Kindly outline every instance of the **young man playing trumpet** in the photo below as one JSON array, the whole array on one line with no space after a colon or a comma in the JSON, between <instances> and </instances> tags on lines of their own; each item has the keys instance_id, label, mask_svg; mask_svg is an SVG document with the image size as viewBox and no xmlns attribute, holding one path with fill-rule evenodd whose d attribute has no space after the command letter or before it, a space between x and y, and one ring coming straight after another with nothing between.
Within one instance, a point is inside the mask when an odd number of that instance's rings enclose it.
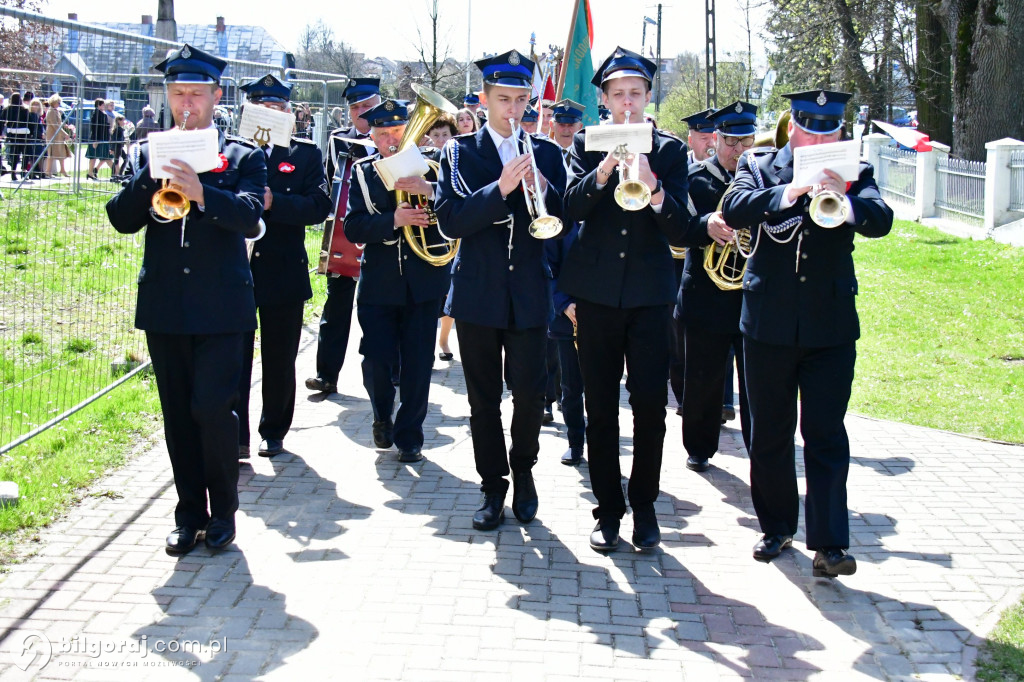
<instances>
[{"instance_id":1,"label":"young man playing trumpet","mask_svg":"<svg viewBox=\"0 0 1024 682\"><path fill-rule=\"evenodd\" d=\"M473 528L492 531L502 523L510 469L512 474L514 515L524 524L534 520L539 504L531 470L537 459L544 402L546 329L552 306L542 241L532 236L530 201L534 212L541 210L560 217L566 175L558 147L549 141L519 132L519 123L529 101L534 64L515 50L475 63L482 70L489 121L480 131L450 140L443 149L436 210L441 228L448 237L463 239L452 272L452 285L445 311L455 319L471 411L470 420L476 466L482 481L483 503L473 518ZM513 395L511 449L506 450L501 415L503 352L506 360L506 378ZM532 171L534 158L539 175ZM533 153L523 153L528 144Z\"/></svg>"}]
</instances>

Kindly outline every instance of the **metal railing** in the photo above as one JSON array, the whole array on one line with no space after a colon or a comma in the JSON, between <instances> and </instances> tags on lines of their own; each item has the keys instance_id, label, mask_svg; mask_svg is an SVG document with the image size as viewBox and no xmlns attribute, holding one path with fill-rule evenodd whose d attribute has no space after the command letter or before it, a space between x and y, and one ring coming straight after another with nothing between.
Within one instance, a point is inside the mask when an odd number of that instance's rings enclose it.
<instances>
[{"instance_id":1,"label":"metal railing","mask_svg":"<svg viewBox=\"0 0 1024 682\"><path fill-rule=\"evenodd\" d=\"M1011 173L1010 184L1010 190L1009 211L1024 212L1024 151L1017 151L1010 154L1009 168Z\"/></svg>"},{"instance_id":2,"label":"metal railing","mask_svg":"<svg viewBox=\"0 0 1024 682\"><path fill-rule=\"evenodd\" d=\"M896 147L885 147L880 150L880 162L877 171L877 183L883 198L888 202L914 205L916 192L916 177L917 153L912 150L903 150Z\"/></svg>"},{"instance_id":3,"label":"metal railing","mask_svg":"<svg viewBox=\"0 0 1024 682\"><path fill-rule=\"evenodd\" d=\"M937 217L979 225L984 223L984 207L986 166L985 162L940 157L937 166L937 175L935 203Z\"/></svg>"}]
</instances>

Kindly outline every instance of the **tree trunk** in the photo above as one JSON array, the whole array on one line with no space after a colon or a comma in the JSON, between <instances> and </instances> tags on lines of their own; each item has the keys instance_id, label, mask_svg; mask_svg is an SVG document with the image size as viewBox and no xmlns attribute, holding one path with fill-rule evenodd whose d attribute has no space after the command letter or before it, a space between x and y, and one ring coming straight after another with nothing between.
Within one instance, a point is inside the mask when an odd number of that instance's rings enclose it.
<instances>
[{"instance_id":1,"label":"tree trunk","mask_svg":"<svg viewBox=\"0 0 1024 682\"><path fill-rule=\"evenodd\" d=\"M936 0L919 0L916 13L917 71L916 103L918 111L919 131L926 133L934 140L948 144L953 142L953 129L951 51L948 35L936 10L938 4Z\"/></svg>"},{"instance_id":2,"label":"tree trunk","mask_svg":"<svg viewBox=\"0 0 1024 682\"><path fill-rule=\"evenodd\" d=\"M861 55L863 39L857 32L855 22L850 8L846 0L832 0L831 4L836 14L839 28L841 33L843 50L841 59L846 74L856 85L861 94L867 98L869 107L869 117L878 117L883 118L886 104L884 90L884 84L880 86L873 81L865 66ZM884 59L882 63L888 63L888 59Z\"/></svg>"}]
</instances>

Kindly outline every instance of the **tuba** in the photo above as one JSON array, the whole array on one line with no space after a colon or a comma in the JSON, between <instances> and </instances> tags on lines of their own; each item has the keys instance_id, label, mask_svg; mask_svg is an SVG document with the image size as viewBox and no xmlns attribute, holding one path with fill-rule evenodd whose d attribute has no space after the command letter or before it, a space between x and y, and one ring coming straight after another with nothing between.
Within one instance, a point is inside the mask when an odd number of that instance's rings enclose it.
<instances>
[{"instance_id":1,"label":"tuba","mask_svg":"<svg viewBox=\"0 0 1024 682\"><path fill-rule=\"evenodd\" d=\"M417 97L416 105L397 148L399 152L416 145L440 116L445 113L455 115L457 111L454 106L438 93L417 84L411 84L412 88ZM427 240L426 227L402 226L402 233L405 240L416 256L430 264L439 267L447 264L456 256L459 246L459 240L449 241L442 244L429 244ZM396 203L406 202L413 206L425 206L432 226L437 226L436 217L429 205L429 200L426 196L414 194L400 190L395 190ZM439 163L427 159L428 164L435 173L439 173ZM435 255L429 250L444 246L447 251Z\"/></svg>"},{"instance_id":2,"label":"tuba","mask_svg":"<svg viewBox=\"0 0 1024 682\"><path fill-rule=\"evenodd\" d=\"M169 179L164 178L160 188L153 194L151 202L153 210L156 214L167 221L174 221L185 217L190 212L190 202L182 193L169 186ZM190 112L185 109L180 129L184 131Z\"/></svg>"}]
</instances>

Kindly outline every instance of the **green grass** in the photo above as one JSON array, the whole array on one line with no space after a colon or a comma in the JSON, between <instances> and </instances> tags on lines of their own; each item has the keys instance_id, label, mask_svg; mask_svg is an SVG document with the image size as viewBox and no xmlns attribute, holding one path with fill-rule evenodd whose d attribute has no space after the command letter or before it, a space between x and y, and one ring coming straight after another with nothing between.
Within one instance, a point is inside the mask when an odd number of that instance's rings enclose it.
<instances>
[{"instance_id":1,"label":"green grass","mask_svg":"<svg viewBox=\"0 0 1024 682\"><path fill-rule=\"evenodd\" d=\"M983 682L1024 681L1024 601L1004 612L994 630L990 635L979 655L977 662L977 678Z\"/></svg>"},{"instance_id":2,"label":"green grass","mask_svg":"<svg viewBox=\"0 0 1024 682\"><path fill-rule=\"evenodd\" d=\"M877 240L857 239L855 257L860 288L857 302L862 330L850 409L860 414L1017 443L1024 443L1024 411L1020 410L1024 380L1024 290L1018 285L1024 277L1024 250L991 242L960 239L912 222L897 221L890 236Z\"/></svg>"}]
</instances>

